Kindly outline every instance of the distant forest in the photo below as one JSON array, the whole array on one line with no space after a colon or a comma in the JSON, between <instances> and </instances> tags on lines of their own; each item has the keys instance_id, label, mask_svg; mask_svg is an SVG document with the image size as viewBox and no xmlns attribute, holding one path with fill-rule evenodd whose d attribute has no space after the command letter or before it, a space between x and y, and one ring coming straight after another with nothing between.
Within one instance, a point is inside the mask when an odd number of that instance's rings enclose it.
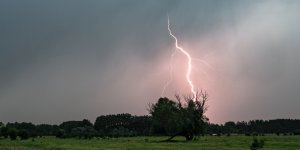
<instances>
[{"instance_id":1,"label":"distant forest","mask_svg":"<svg viewBox=\"0 0 300 150\"><path fill-rule=\"evenodd\" d=\"M86 119L79 121L67 121L58 125L42 124L36 125L32 123L28 123L24 122L20 123L17 122L4 124L0 122L0 138L10 138L13 140L19 137L21 139L27 139L30 137L55 136L59 138L69 138L73 137L87 139L95 137L107 138L114 137L148 136L167 135L163 130L161 131L153 130L152 125L152 116L134 116L130 114L116 114L114 115L105 115L97 117L96 121L93 123ZM276 119L274 120L253 120L246 122L245 121L239 122L234 122L230 121L223 124L218 124L206 123L203 134L200 136L208 135L219 136L224 135L229 136L232 134L244 134L245 136L258 135L264 136L264 134L291 135L300 135L300 119Z\"/></svg>"}]
</instances>

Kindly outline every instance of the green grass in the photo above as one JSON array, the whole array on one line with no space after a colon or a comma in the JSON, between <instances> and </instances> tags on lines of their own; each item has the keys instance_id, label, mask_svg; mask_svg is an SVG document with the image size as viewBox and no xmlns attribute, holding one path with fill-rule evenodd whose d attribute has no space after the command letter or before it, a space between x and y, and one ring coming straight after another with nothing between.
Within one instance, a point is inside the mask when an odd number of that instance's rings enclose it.
<instances>
[{"instance_id":1,"label":"green grass","mask_svg":"<svg viewBox=\"0 0 300 150\"><path fill-rule=\"evenodd\" d=\"M208 136L202 137L197 141L186 142L181 136L174 139L178 142L158 142L168 137L140 137L122 138L100 139L95 138L90 140L78 139L60 139L53 137L49 137L37 138L33 141L32 139L24 140L18 140L12 141L8 139L0 139L0 150L37 150L41 149L46 150L97 150L101 149L112 150L151 150L155 149L184 150L198 149L205 150L249 150L249 147L254 137L248 136L232 136L228 137L226 136L216 137ZM300 136L281 136L267 135L269 136L258 137L258 139L265 139L265 143L264 150L300 150Z\"/></svg>"}]
</instances>

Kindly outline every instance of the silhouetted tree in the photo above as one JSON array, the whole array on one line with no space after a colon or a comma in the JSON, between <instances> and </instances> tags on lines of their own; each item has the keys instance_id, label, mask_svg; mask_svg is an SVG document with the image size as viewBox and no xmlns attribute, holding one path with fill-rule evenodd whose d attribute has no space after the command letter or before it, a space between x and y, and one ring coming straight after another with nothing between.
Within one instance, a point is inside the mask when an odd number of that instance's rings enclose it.
<instances>
[{"instance_id":1,"label":"silhouetted tree","mask_svg":"<svg viewBox=\"0 0 300 150\"><path fill-rule=\"evenodd\" d=\"M20 123L16 122L14 123L7 123L6 127L11 128L13 128L19 130L25 130L27 131L29 136L32 137L36 137L37 135L36 126L34 124L25 122Z\"/></svg>"},{"instance_id":2,"label":"silhouetted tree","mask_svg":"<svg viewBox=\"0 0 300 150\"><path fill-rule=\"evenodd\" d=\"M129 114L117 114L113 115L104 115L97 117L97 118L95 122L94 127L98 132L98 136L102 136L100 137L107 136L117 137L122 136L130 136L145 135L149 135L149 133L151 126L151 117L149 116L133 116Z\"/></svg>"},{"instance_id":3,"label":"silhouetted tree","mask_svg":"<svg viewBox=\"0 0 300 150\"><path fill-rule=\"evenodd\" d=\"M183 121L181 120L180 115L180 109L175 102L165 97L166 98L160 98L156 104L152 104L150 107L150 114L152 115L153 125L153 132L160 134L172 135L176 135L181 129Z\"/></svg>"},{"instance_id":4,"label":"silhouetted tree","mask_svg":"<svg viewBox=\"0 0 300 150\"><path fill-rule=\"evenodd\" d=\"M231 121L227 122L224 124L225 131L224 132L228 134L234 133L238 132L236 130L236 126L235 122Z\"/></svg>"},{"instance_id":5,"label":"silhouetted tree","mask_svg":"<svg viewBox=\"0 0 300 150\"><path fill-rule=\"evenodd\" d=\"M145 136L146 134L146 136L150 134L150 132L152 121L150 116L133 116L129 129L135 133L134 135L141 136Z\"/></svg>"},{"instance_id":6,"label":"silhouetted tree","mask_svg":"<svg viewBox=\"0 0 300 150\"><path fill-rule=\"evenodd\" d=\"M89 126L85 126L83 127L77 127L72 129L70 134L72 137L76 137L81 138L89 139L93 137L98 133L96 131L93 127Z\"/></svg>"},{"instance_id":7,"label":"silhouetted tree","mask_svg":"<svg viewBox=\"0 0 300 150\"><path fill-rule=\"evenodd\" d=\"M36 132L38 135L39 136L52 136L56 134L59 130L59 126L55 125L41 124L40 125L36 125Z\"/></svg>"},{"instance_id":8,"label":"silhouetted tree","mask_svg":"<svg viewBox=\"0 0 300 150\"><path fill-rule=\"evenodd\" d=\"M188 96L184 97L185 103L181 102L181 96L175 95L177 102L171 100L167 98L160 98L156 104L151 104L149 110L152 117L153 123L153 127L154 131L159 133L166 134L172 137L166 140L168 141L176 136L180 135L184 136L188 140L192 140L196 134L197 135L203 134L205 125L208 119L204 114L207 108L206 105L208 94L205 92L201 91L195 96L197 97L192 97Z\"/></svg>"},{"instance_id":9,"label":"silhouetted tree","mask_svg":"<svg viewBox=\"0 0 300 150\"><path fill-rule=\"evenodd\" d=\"M80 127L84 127L88 126L89 127L93 127L93 124L89 121L85 119L81 121L68 121L64 122L58 126L65 131L65 134L70 135L71 130L74 128Z\"/></svg>"}]
</instances>

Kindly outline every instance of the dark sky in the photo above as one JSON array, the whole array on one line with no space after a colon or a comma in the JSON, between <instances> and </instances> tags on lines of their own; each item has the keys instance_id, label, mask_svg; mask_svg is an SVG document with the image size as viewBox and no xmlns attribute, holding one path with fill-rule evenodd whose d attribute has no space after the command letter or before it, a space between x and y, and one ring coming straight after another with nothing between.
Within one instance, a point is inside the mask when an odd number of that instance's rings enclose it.
<instances>
[{"instance_id":1,"label":"dark sky","mask_svg":"<svg viewBox=\"0 0 300 150\"><path fill-rule=\"evenodd\" d=\"M254 0L250 1L230 0L226 1L214 0L199 1L159 0L148 1L132 0L49 1L31 0L0 0L0 121L5 122L24 121L38 123L58 123L68 120L81 120L85 118L94 121L97 116L106 114L119 113L129 113L139 115L147 115L147 104L155 102L160 97L164 84L169 80L169 68L170 56L174 50L174 40L169 36L167 28L167 14L170 18L172 31L178 37L180 46L184 47L193 57L191 78L198 90L203 89L209 92L209 107L207 115L213 123L221 123L232 120L237 121L255 119L291 118L300 118L300 101L299 97L300 89L300 1L294 0L279 1L273 0L268 1ZM190 94L190 89L185 77L187 59L178 53L173 60L173 82L167 87L165 96L172 98L175 93L184 94Z\"/></svg>"}]
</instances>

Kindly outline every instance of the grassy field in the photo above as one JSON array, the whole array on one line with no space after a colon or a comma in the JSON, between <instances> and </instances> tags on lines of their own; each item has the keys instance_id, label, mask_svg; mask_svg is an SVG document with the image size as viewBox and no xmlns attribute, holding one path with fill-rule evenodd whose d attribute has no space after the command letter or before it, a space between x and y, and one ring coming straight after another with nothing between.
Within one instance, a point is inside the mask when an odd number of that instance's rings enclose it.
<instances>
[{"instance_id":1,"label":"grassy field","mask_svg":"<svg viewBox=\"0 0 300 150\"><path fill-rule=\"evenodd\" d=\"M250 136L229 136L231 137L224 136L218 137L206 136L200 138L199 141L185 142L185 140L180 137L174 139L178 142L158 142L167 137L140 137L122 138L100 139L95 138L90 140L76 139L60 139L53 137L49 137L37 138L34 140L30 139L22 141L20 140L12 141L8 139L0 139L0 150L37 150L41 149L46 150L97 150L101 149L114 150L151 150L156 149L185 150L195 149L208 150L247 150L254 138ZM300 136L270 136L258 137L258 139L264 139L265 143L264 150L300 150Z\"/></svg>"}]
</instances>

